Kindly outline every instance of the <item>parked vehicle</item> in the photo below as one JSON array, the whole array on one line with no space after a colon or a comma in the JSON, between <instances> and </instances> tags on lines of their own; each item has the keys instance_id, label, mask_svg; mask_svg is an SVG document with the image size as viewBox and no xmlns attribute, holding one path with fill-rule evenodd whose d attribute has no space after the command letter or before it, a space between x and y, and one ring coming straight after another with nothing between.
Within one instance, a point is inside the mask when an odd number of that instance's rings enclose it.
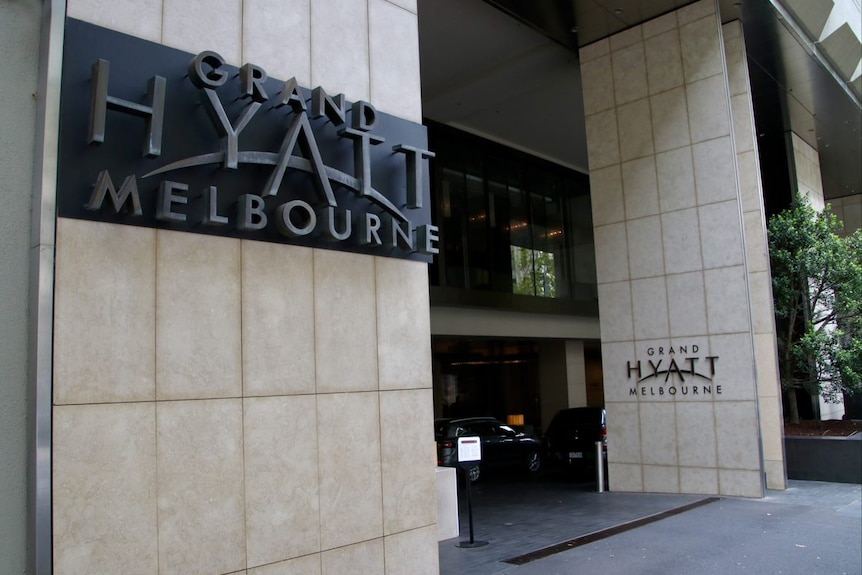
<instances>
[{"instance_id":1,"label":"parked vehicle","mask_svg":"<svg viewBox=\"0 0 862 575\"><path fill-rule=\"evenodd\" d=\"M474 465L467 470L471 481L476 482L484 471L492 469L521 469L536 473L541 468L541 442L531 435L520 432L492 417L470 417L466 418L435 420L435 438L437 443L438 465L458 468L457 441L459 437L477 436L481 438L481 461L479 465Z\"/></svg>"},{"instance_id":2,"label":"parked vehicle","mask_svg":"<svg viewBox=\"0 0 862 575\"><path fill-rule=\"evenodd\" d=\"M602 462L606 464L607 452L607 438L606 413L603 408L589 407L561 409L553 418L544 437L544 453L549 464L553 464L577 471L596 471L596 442L602 442Z\"/></svg>"}]
</instances>

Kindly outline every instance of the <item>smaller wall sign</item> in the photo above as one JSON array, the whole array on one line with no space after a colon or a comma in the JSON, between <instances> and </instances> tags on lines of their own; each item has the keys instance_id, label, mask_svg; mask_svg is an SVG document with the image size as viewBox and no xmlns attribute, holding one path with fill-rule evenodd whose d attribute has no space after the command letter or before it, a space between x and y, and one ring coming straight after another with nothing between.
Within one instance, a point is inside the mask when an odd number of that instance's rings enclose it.
<instances>
[{"instance_id":1,"label":"smaller wall sign","mask_svg":"<svg viewBox=\"0 0 862 575\"><path fill-rule=\"evenodd\" d=\"M713 382L719 357L702 351L698 344L685 344L681 345L653 346L647 348L645 358L627 361L625 367L630 397L661 398L708 399L722 394L722 385Z\"/></svg>"}]
</instances>

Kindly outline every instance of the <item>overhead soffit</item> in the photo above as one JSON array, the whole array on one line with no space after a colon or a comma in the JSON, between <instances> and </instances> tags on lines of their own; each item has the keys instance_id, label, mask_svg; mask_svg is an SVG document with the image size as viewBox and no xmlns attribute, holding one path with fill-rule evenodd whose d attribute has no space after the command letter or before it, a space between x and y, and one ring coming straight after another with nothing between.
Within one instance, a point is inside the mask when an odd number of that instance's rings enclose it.
<instances>
[{"instance_id":1,"label":"overhead soffit","mask_svg":"<svg viewBox=\"0 0 862 575\"><path fill-rule=\"evenodd\" d=\"M418 0L424 110L427 117L492 139L587 173L579 68L575 55L578 48L691 3L687 0ZM751 81L755 101L760 93L780 92L783 104L770 111L771 117L758 117L758 128L796 133L819 151L826 198L862 193L862 117L859 106L818 62L815 51L831 53L831 66L847 72L857 51L847 34L853 32L848 24L836 27L814 50L797 36L769 0L719 0L722 21L743 20L750 66L759 79ZM810 6L832 6L832 0L780 0L794 7L786 12L805 21L811 33L828 28L825 10ZM851 70L847 85L858 88L859 78ZM549 113L536 114L531 111L548 109Z\"/></svg>"}]
</instances>

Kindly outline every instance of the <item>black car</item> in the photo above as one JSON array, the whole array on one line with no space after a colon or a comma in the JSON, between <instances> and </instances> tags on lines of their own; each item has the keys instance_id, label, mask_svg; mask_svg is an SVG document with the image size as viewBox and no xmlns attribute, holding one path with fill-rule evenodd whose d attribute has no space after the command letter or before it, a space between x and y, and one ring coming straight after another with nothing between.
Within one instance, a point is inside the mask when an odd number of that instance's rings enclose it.
<instances>
[{"instance_id":1,"label":"black car","mask_svg":"<svg viewBox=\"0 0 862 575\"><path fill-rule=\"evenodd\" d=\"M602 457L605 464L607 456L607 438L606 413L604 408L588 407L562 409L553 418L544 437L544 452L548 462L560 466L577 471L596 471L596 443L600 442L602 446Z\"/></svg>"},{"instance_id":2,"label":"black car","mask_svg":"<svg viewBox=\"0 0 862 575\"><path fill-rule=\"evenodd\" d=\"M531 435L520 432L492 417L470 417L466 418L435 420L435 437L437 444L438 466L458 467L457 441L459 437L477 436L481 438L481 461L479 465L472 466L468 470L470 481L477 481L482 471L497 468L521 469L536 473L541 467L541 442Z\"/></svg>"}]
</instances>

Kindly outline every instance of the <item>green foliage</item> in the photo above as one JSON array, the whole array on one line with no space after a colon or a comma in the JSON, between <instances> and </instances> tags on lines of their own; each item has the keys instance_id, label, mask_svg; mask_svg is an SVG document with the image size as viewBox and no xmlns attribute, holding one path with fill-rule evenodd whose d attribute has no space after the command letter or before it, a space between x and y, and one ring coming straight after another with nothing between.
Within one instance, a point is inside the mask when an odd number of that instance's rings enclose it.
<instances>
[{"instance_id":1,"label":"green foliage","mask_svg":"<svg viewBox=\"0 0 862 575\"><path fill-rule=\"evenodd\" d=\"M821 394L828 400L836 400L844 391L851 394L862 392L862 230L858 230L851 236L843 238L838 235L842 225L828 209L819 214L802 198L797 198L789 209L771 218L768 229L775 309L777 323L782 386L786 389L805 388L812 394Z\"/></svg>"},{"instance_id":2,"label":"green foliage","mask_svg":"<svg viewBox=\"0 0 862 575\"><path fill-rule=\"evenodd\" d=\"M511 250L511 262L513 274L513 293L525 295L548 297L556 297L556 279L553 253L525 248L512 245Z\"/></svg>"}]
</instances>

